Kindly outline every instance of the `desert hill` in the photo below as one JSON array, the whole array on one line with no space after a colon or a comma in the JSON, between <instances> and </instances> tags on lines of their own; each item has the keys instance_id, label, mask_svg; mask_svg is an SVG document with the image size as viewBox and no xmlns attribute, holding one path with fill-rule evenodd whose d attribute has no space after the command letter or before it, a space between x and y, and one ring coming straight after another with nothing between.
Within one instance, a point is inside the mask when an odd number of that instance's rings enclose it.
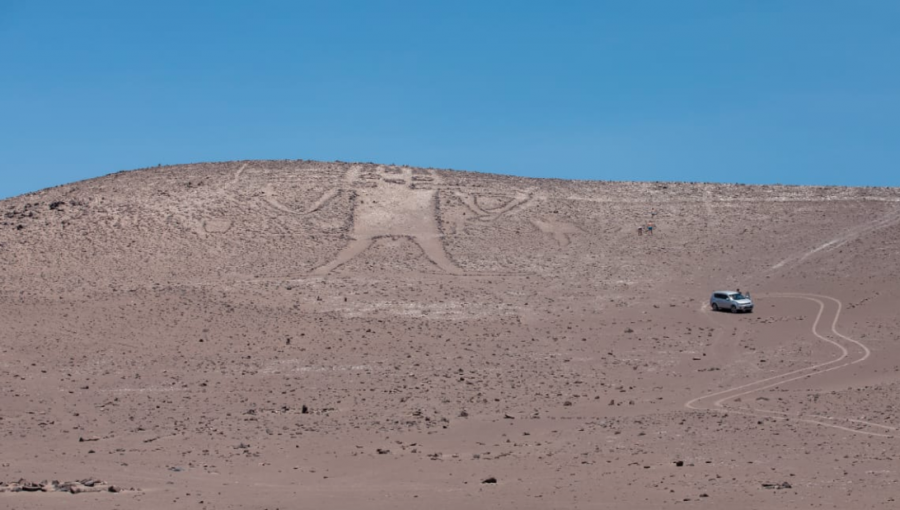
<instances>
[{"instance_id":1,"label":"desert hill","mask_svg":"<svg viewBox=\"0 0 900 510\"><path fill-rule=\"evenodd\" d=\"M428 221L385 229L379 224L371 225L374 241L364 257L342 263L337 274L353 274L359 270L447 272L449 266L463 273L525 273L551 275L563 269L604 281L682 281L715 272L711 279L739 285L742 277L802 255L839 234L853 234L854 229L891 231L900 191L888 188L860 188L720 185L693 183L629 183L541 180L440 170L297 161L250 161L155 168L121 173L6 200L3 204L2 240L6 257L42 268L44 284L51 273L63 287L98 287L104 284L142 287L155 283L254 278L283 278L306 275L331 262L354 233L354 224L403 222L398 216L376 219L392 206L385 201L424 197L401 215L426 217ZM448 261L443 269L415 244L415 235L439 236ZM657 209L658 232L665 232L652 241L636 239L636 229L650 219L652 209ZM418 190L401 197L396 191L407 187ZM650 264L641 260L656 253L663 254ZM366 210L366 198L383 203ZM823 255L831 255L837 245L825 247Z\"/></svg>"},{"instance_id":2,"label":"desert hill","mask_svg":"<svg viewBox=\"0 0 900 510\"><path fill-rule=\"evenodd\" d=\"M345 507L655 508L678 502L712 508L793 508L810 505L886 509L896 505L900 374L900 189L569 181L384 165L295 161L240 161L142 169L53 188L0 201L0 434L4 447L0 477L0 506L38 508L240 508ZM90 476L129 490L56 498L53 489L13 492L19 480L81 480ZM758 308L750 315L711 313L706 302L712 289L750 289ZM636 231L648 222L656 223L653 233Z\"/></svg>"}]
</instances>

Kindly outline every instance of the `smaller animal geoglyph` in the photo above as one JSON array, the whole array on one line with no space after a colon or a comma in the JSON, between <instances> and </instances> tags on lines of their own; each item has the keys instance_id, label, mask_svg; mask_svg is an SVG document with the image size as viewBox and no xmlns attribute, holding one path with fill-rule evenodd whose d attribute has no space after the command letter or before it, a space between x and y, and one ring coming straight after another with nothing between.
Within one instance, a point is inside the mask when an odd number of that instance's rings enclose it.
<instances>
[{"instance_id":1,"label":"smaller animal geoglyph","mask_svg":"<svg viewBox=\"0 0 900 510\"><path fill-rule=\"evenodd\" d=\"M570 235L584 233L582 229L573 223L549 219L542 220L536 219L531 219L532 224L542 232L553 237L561 248L569 245L571 241Z\"/></svg>"}]
</instances>

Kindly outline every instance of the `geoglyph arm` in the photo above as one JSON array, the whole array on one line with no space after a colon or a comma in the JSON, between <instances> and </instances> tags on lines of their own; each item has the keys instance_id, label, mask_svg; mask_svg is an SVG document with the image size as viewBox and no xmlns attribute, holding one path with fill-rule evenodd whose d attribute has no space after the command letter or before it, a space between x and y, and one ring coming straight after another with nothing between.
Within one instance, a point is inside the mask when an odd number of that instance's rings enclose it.
<instances>
[{"instance_id":1,"label":"geoglyph arm","mask_svg":"<svg viewBox=\"0 0 900 510\"><path fill-rule=\"evenodd\" d=\"M330 189L323 193L321 197L304 212L301 214L309 214L314 212L318 210L329 202L334 198L340 193L341 189L337 187Z\"/></svg>"},{"instance_id":2,"label":"geoglyph arm","mask_svg":"<svg viewBox=\"0 0 900 510\"><path fill-rule=\"evenodd\" d=\"M478 216L480 220L491 221L495 220L504 214L516 208L532 199L532 189L516 192L515 197L500 208L487 211L480 207L477 203L477 194L468 193L459 191L455 192L455 195L462 200L464 204Z\"/></svg>"},{"instance_id":3,"label":"geoglyph arm","mask_svg":"<svg viewBox=\"0 0 900 510\"><path fill-rule=\"evenodd\" d=\"M325 205L340 193L341 189L336 187L328 190L314 203L304 211L298 211L286 206L278 201L275 197L274 188L270 185L263 188L263 199L271 206L285 213L296 215L303 215L310 214L318 210Z\"/></svg>"}]
</instances>

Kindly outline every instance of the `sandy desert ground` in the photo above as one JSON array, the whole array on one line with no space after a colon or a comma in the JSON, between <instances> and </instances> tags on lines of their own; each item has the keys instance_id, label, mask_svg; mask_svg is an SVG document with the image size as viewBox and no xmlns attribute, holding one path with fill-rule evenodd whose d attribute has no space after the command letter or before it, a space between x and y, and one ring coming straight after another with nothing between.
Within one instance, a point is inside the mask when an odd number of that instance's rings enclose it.
<instances>
[{"instance_id":1,"label":"sandy desert ground","mask_svg":"<svg viewBox=\"0 0 900 510\"><path fill-rule=\"evenodd\" d=\"M0 209L0 507L12 509L227 509L360 508L623 509L692 508L696 509L900 508L900 189L562 181L380 165L297 161L241 161L164 167L125 172L3 200ZM753 314L712 313L707 304L711 290L750 289L757 308ZM637 228L652 218L655 234L638 236Z\"/></svg>"}]
</instances>

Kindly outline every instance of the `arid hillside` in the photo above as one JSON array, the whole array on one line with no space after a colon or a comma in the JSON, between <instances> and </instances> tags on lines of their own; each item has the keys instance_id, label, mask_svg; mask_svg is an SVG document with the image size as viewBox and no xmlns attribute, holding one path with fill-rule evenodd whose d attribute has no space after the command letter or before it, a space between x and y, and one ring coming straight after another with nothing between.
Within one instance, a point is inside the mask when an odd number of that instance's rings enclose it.
<instances>
[{"instance_id":1,"label":"arid hillside","mask_svg":"<svg viewBox=\"0 0 900 510\"><path fill-rule=\"evenodd\" d=\"M300 161L241 161L164 167L123 172L0 201L0 508L442 508L663 508L675 503L702 508L896 508L900 484L900 189L567 181L381 165ZM708 308L712 290L750 290L756 306L752 314L716 313Z\"/></svg>"}]
</instances>

